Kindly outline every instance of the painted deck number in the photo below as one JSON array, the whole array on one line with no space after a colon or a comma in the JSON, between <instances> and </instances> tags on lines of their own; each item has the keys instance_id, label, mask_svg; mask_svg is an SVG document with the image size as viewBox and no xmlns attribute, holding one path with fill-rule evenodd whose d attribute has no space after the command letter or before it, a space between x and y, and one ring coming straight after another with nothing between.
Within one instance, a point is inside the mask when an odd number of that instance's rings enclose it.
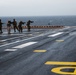
<instances>
[{"instance_id":1,"label":"painted deck number","mask_svg":"<svg viewBox=\"0 0 76 75\"><path fill-rule=\"evenodd\" d=\"M51 71L57 74L72 75L76 75L76 67L73 66L76 66L76 62L58 62L48 61L44 64L49 65L61 65L61 67L57 67L52 69ZM74 69L74 71L72 72L68 72L62 71L66 69ZM62 65L63 65L63 66L62 67Z\"/></svg>"}]
</instances>

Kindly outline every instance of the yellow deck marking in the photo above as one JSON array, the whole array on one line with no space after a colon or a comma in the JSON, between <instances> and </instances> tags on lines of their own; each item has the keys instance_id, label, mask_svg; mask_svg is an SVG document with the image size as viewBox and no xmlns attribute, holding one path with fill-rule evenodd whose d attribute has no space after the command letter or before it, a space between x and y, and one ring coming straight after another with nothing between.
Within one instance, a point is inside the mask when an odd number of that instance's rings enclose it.
<instances>
[{"instance_id":1,"label":"yellow deck marking","mask_svg":"<svg viewBox=\"0 0 76 75\"><path fill-rule=\"evenodd\" d=\"M76 67L67 67L63 66L65 67L57 67L52 69L51 71L58 74L62 74L60 75L64 74L67 75L65 74L70 75L76 75ZM70 72L60 71L63 69L75 69L74 72Z\"/></svg>"},{"instance_id":2,"label":"yellow deck marking","mask_svg":"<svg viewBox=\"0 0 76 75\"><path fill-rule=\"evenodd\" d=\"M35 50L32 52L46 52L46 50Z\"/></svg>"},{"instance_id":3,"label":"yellow deck marking","mask_svg":"<svg viewBox=\"0 0 76 75\"><path fill-rule=\"evenodd\" d=\"M56 42L64 42L64 40L56 40Z\"/></svg>"},{"instance_id":4,"label":"yellow deck marking","mask_svg":"<svg viewBox=\"0 0 76 75\"><path fill-rule=\"evenodd\" d=\"M51 72L55 72L54 73L62 75L62 74L67 75L76 75L76 66L76 62L61 62L57 61L59 62L52 61L48 61L44 64L47 65L58 65L60 67L57 67L57 66L52 69L51 68ZM63 71L62 71L64 68L65 70L68 69L74 69L74 72L71 72L67 71L69 72ZM75 67L73 67L74 65Z\"/></svg>"},{"instance_id":5,"label":"yellow deck marking","mask_svg":"<svg viewBox=\"0 0 76 75\"><path fill-rule=\"evenodd\" d=\"M58 62L52 61L48 61L44 64L49 65L76 65L76 62Z\"/></svg>"}]
</instances>

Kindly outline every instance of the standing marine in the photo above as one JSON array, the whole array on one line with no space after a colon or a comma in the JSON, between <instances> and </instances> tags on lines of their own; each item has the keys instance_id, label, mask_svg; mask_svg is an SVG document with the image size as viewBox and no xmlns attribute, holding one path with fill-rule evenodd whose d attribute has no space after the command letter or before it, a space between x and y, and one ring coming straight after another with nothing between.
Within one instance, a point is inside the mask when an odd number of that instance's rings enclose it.
<instances>
[{"instance_id":1,"label":"standing marine","mask_svg":"<svg viewBox=\"0 0 76 75\"><path fill-rule=\"evenodd\" d=\"M12 25L13 23L14 32L16 32L16 28L19 32L17 25L17 23L15 19L13 19Z\"/></svg>"},{"instance_id":2,"label":"standing marine","mask_svg":"<svg viewBox=\"0 0 76 75\"><path fill-rule=\"evenodd\" d=\"M0 33L4 33L2 31L2 24L5 24L1 22L1 18L0 20Z\"/></svg>"},{"instance_id":3,"label":"standing marine","mask_svg":"<svg viewBox=\"0 0 76 75\"><path fill-rule=\"evenodd\" d=\"M28 20L26 25L27 25L28 32L30 32L30 23L34 23L32 22L34 21Z\"/></svg>"},{"instance_id":4,"label":"standing marine","mask_svg":"<svg viewBox=\"0 0 76 75\"><path fill-rule=\"evenodd\" d=\"M19 32L23 32L23 30L22 26L25 22L20 21L18 26L19 30Z\"/></svg>"},{"instance_id":5,"label":"standing marine","mask_svg":"<svg viewBox=\"0 0 76 75\"><path fill-rule=\"evenodd\" d=\"M11 21L8 21L7 25L7 29L9 35L11 31Z\"/></svg>"}]
</instances>

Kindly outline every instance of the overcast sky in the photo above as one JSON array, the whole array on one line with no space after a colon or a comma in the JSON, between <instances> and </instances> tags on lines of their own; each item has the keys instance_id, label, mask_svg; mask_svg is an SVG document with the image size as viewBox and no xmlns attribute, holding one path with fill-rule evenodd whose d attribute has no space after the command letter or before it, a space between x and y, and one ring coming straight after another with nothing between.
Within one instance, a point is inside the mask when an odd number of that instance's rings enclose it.
<instances>
[{"instance_id":1,"label":"overcast sky","mask_svg":"<svg viewBox=\"0 0 76 75\"><path fill-rule=\"evenodd\" d=\"M62 15L76 15L76 0L0 0L0 16L47 16Z\"/></svg>"}]
</instances>

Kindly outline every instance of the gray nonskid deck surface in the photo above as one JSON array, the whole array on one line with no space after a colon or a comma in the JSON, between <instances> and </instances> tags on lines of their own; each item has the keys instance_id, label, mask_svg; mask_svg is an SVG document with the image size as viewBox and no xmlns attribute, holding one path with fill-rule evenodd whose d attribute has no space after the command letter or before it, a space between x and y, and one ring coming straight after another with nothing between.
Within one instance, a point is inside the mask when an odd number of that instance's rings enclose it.
<instances>
[{"instance_id":1,"label":"gray nonskid deck surface","mask_svg":"<svg viewBox=\"0 0 76 75\"><path fill-rule=\"evenodd\" d=\"M66 75L69 73L69 75L74 74L76 63L76 50L75 52L76 46L76 37L75 32L76 34L76 28L74 27L66 27L68 28L58 29L31 29L31 32L27 32L27 30L26 30L22 33L17 33L19 32L14 33L12 29L12 32L9 36L5 31L3 34L0 34L0 75L64 75L62 74ZM60 69L58 68L61 67L61 69L57 71L56 70L55 72L56 68ZM67 61L69 65L71 62L71 66L67 65ZM71 68L66 68L64 67L69 67ZM64 68L64 69L62 68L63 66ZM72 63L73 61L73 65ZM54 68L55 70L53 70ZM64 73L65 71L65 74Z\"/></svg>"}]
</instances>

